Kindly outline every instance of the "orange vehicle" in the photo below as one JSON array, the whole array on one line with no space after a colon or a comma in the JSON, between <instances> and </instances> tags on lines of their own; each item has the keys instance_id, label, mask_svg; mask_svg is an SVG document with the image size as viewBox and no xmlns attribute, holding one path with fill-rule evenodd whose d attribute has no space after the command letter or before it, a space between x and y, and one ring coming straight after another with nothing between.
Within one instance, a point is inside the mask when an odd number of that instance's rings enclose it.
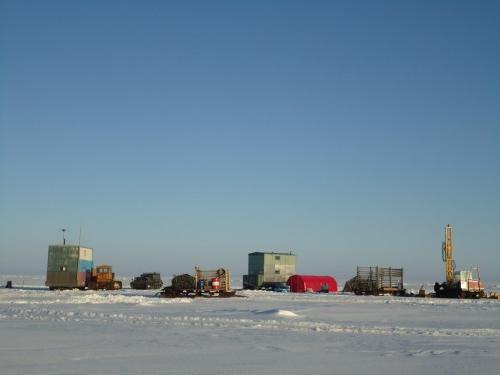
<instances>
[{"instance_id":1,"label":"orange vehicle","mask_svg":"<svg viewBox=\"0 0 500 375\"><path fill-rule=\"evenodd\" d=\"M106 264L102 264L92 269L92 275L90 280L88 284L88 288L94 290L104 289L107 290L113 290L122 289L122 282L115 279L115 275L112 271L112 267Z\"/></svg>"}]
</instances>

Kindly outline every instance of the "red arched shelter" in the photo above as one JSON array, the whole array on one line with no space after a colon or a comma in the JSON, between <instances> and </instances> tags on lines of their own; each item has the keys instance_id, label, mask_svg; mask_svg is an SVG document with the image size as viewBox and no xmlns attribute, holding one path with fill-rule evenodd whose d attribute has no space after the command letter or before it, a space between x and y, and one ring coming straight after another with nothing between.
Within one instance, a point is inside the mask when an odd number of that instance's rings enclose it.
<instances>
[{"instance_id":1,"label":"red arched shelter","mask_svg":"<svg viewBox=\"0 0 500 375\"><path fill-rule=\"evenodd\" d=\"M303 275L293 275L288 279L287 283L290 287L290 291L295 293L314 292L337 292L338 290L336 281L333 277L329 276Z\"/></svg>"}]
</instances>

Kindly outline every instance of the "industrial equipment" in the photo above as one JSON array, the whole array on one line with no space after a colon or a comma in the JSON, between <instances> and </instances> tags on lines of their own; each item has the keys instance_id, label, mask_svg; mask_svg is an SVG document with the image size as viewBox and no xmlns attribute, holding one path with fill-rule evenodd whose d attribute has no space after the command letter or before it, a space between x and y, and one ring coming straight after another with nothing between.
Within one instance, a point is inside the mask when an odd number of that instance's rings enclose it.
<instances>
[{"instance_id":1,"label":"industrial equipment","mask_svg":"<svg viewBox=\"0 0 500 375\"><path fill-rule=\"evenodd\" d=\"M132 289L160 289L163 285L160 274L155 272L156 273L144 273L139 276L134 278L130 285Z\"/></svg>"},{"instance_id":2,"label":"industrial equipment","mask_svg":"<svg viewBox=\"0 0 500 375\"><path fill-rule=\"evenodd\" d=\"M456 265L453 256L452 228L449 223L445 228L445 239L442 244L442 259L445 264L445 279L446 281L440 284L437 281L434 286L435 296L437 297L452 298L481 298L485 296L484 286L480 278L479 267L472 267L468 270L455 271Z\"/></svg>"},{"instance_id":3,"label":"industrial equipment","mask_svg":"<svg viewBox=\"0 0 500 375\"><path fill-rule=\"evenodd\" d=\"M216 270L203 270L199 267L195 267L195 276L193 276L186 274L175 276L172 280L172 285L164 288L159 294L160 297L172 298L181 297L191 297L193 298L198 296L213 297L230 297L235 296L235 291L231 290L230 279L230 271L222 267Z\"/></svg>"},{"instance_id":4,"label":"industrial equipment","mask_svg":"<svg viewBox=\"0 0 500 375\"><path fill-rule=\"evenodd\" d=\"M91 278L88 284L88 288L94 290L104 289L107 290L113 290L122 289L122 282L118 280L115 280L115 275L112 271L112 266L105 264L101 264L93 269Z\"/></svg>"},{"instance_id":5,"label":"industrial equipment","mask_svg":"<svg viewBox=\"0 0 500 375\"><path fill-rule=\"evenodd\" d=\"M358 295L379 295L383 294L400 295L404 295L406 291L403 284L403 268L381 267L361 267L357 266L357 273L355 277L347 281L344 287L344 292L353 292Z\"/></svg>"}]
</instances>

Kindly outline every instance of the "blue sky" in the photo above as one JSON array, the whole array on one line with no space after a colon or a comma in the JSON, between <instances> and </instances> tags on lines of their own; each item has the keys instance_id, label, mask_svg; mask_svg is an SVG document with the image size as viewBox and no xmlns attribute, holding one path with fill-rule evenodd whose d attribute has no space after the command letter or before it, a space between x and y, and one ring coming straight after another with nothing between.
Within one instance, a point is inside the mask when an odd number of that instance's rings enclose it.
<instances>
[{"instance_id":1,"label":"blue sky","mask_svg":"<svg viewBox=\"0 0 500 375\"><path fill-rule=\"evenodd\" d=\"M236 275L246 272L248 252L262 250L296 251L299 272L329 274L342 279L354 274L356 265L402 265L411 280L443 280L440 250L445 224L453 224L457 267L479 265L485 278L500 281L500 197L500 47L500 4L495 1L380 2L282 1L225 2L101 1L74 2L0 1L0 273L45 273L47 245L60 241L63 226L70 241L77 241L81 222L84 244L95 248L95 261L112 263L119 274L157 271L167 274L190 272L195 264L206 267L229 266Z\"/></svg>"}]
</instances>

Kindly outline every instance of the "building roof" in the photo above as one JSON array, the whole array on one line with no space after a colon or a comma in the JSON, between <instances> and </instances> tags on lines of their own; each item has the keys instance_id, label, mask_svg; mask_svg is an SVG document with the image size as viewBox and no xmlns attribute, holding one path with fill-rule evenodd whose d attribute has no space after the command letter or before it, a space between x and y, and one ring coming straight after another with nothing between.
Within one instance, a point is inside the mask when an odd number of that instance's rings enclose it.
<instances>
[{"instance_id":1,"label":"building roof","mask_svg":"<svg viewBox=\"0 0 500 375\"><path fill-rule=\"evenodd\" d=\"M250 255L254 255L269 254L282 255L293 256L297 256L292 252L280 252L268 251L266 252L253 252L248 254Z\"/></svg>"},{"instance_id":2,"label":"building roof","mask_svg":"<svg viewBox=\"0 0 500 375\"><path fill-rule=\"evenodd\" d=\"M53 245L49 245L49 247L55 247L72 248L76 248L74 247L80 248L93 250L93 248L87 246L75 244L51 244Z\"/></svg>"}]
</instances>

